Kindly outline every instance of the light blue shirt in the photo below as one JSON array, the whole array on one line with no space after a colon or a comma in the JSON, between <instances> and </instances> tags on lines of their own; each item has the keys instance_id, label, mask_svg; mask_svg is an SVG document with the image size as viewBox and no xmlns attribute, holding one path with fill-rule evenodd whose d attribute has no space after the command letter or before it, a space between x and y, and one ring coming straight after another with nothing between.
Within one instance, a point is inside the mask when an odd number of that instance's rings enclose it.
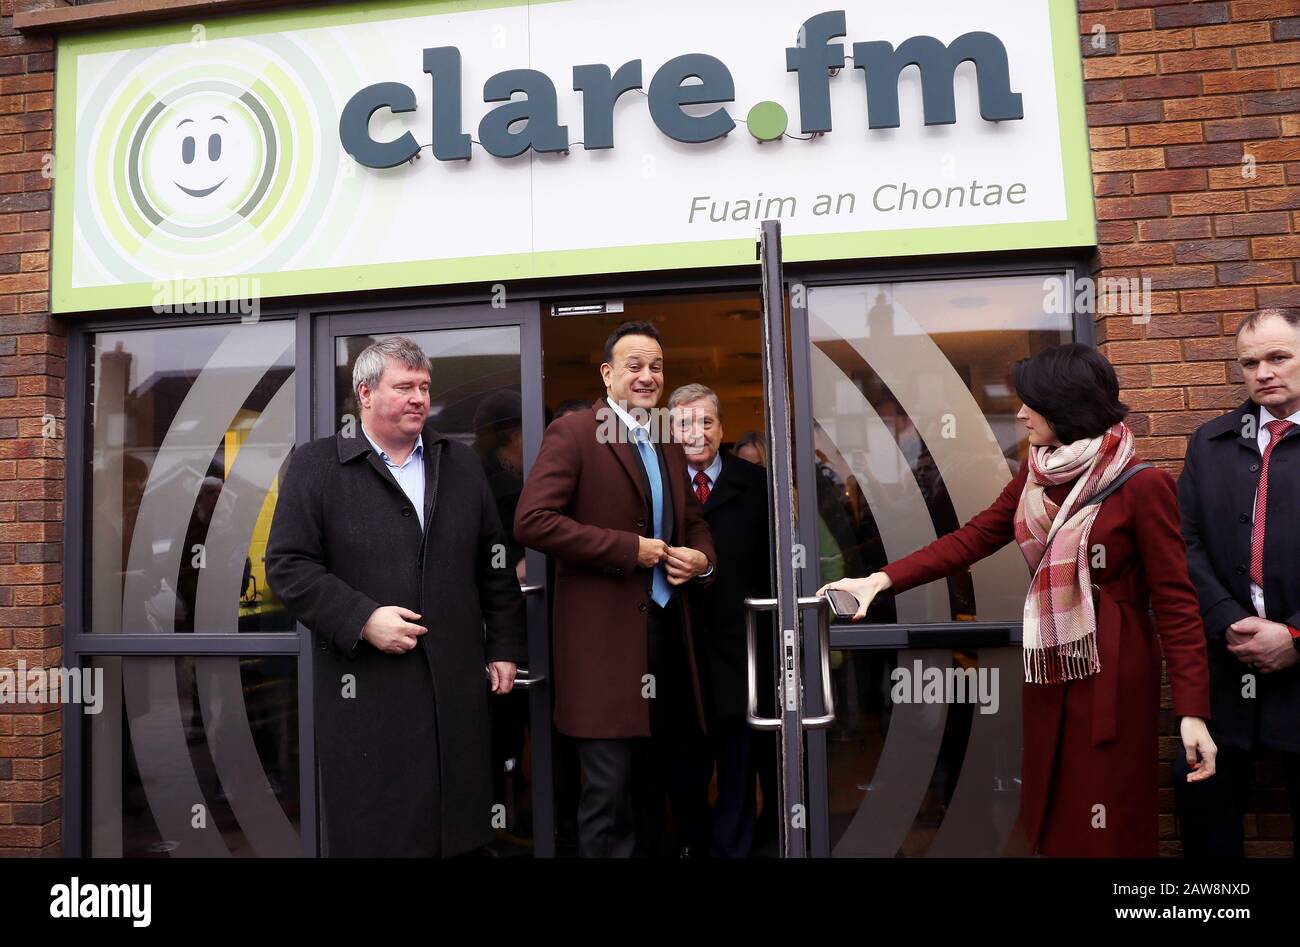
<instances>
[{"instance_id":1,"label":"light blue shirt","mask_svg":"<svg viewBox=\"0 0 1300 947\"><path fill-rule=\"evenodd\" d=\"M718 451L710 465L703 472L708 480L708 486L711 493L722 470L722 462L721 451ZM698 471L688 463L687 470L688 481L692 490L695 488L695 478Z\"/></svg>"},{"instance_id":2,"label":"light blue shirt","mask_svg":"<svg viewBox=\"0 0 1300 947\"><path fill-rule=\"evenodd\" d=\"M607 396L607 402L617 415L627 426L631 430L639 428L647 433L644 442L650 449L650 453L655 454L652 438L648 436L650 432L648 424L639 424L632 416L610 397ZM719 454L709 469L711 486L721 469L721 458ZM702 574L701 578L712 575L715 567L710 563L706 572ZM689 470L688 481L694 474L694 470Z\"/></svg>"},{"instance_id":3,"label":"light blue shirt","mask_svg":"<svg viewBox=\"0 0 1300 947\"><path fill-rule=\"evenodd\" d=\"M415 509L422 531L424 527L424 504L425 474L423 460L423 443L421 435L412 451L401 465L395 464L391 458L374 440L362 424L361 429L377 455L381 458L396 481Z\"/></svg>"}]
</instances>

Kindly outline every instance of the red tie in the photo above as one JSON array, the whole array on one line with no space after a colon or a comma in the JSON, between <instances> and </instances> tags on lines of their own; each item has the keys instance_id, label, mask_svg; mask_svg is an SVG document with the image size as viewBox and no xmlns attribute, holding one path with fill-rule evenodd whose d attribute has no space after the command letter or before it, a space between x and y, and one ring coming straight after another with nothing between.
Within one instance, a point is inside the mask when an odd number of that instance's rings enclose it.
<instances>
[{"instance_id":1,"label":"red tie","mask_svg":"<svg viewBox=\"0 0 1300 947\"><path fill-rule=\"evenodd\" d=\"M1263 557L1266 528L1265 522L1267 503L1268 481L1270 460L1273 450L1294 424L1285 420L1273 420L1264 425L1271 435L1271 439L1264 450L1255 505L1251 555L1250 574L1251 581L1258 587L1263 588Z\"/></svg>"},{"instance_id":2,"label":"red tie","mask_svg":"<svg viewBox=\"0 0 1300 947\"><path fill-rule=\"evenodd\" d=\"M695 487L695 493L701 505L705 504L710 494L709 480L707 475L704 471L700 471L695 474L693 480Z\"/></svg>"}]
</instances>

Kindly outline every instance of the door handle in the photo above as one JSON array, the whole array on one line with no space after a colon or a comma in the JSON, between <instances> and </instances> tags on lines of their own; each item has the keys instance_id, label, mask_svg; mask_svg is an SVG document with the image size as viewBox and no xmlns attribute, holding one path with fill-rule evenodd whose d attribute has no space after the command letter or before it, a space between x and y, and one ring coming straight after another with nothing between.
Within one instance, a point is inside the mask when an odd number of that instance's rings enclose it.
<instances>
[{"instance_id":1,"label":"door handle","mask_svg":"<svg viewBox=\"0 0 1300 947\"><path fill-rule=\"evenodd\" d=\"M526 690L538 687L546 682L546 675L529 676L529 671L525 668L517 669L517 675L514 682L514 688L519 689Z\"/></svg>"},{"instance_id":2,"label":"door handle","mask_svg":"<svg viewBox=\"0 0 1300 947\"><path fill-rule=\"evenodd\" d=\"M801 723L804 729L826 729L832 726L835 719L835 713L831 681L830 658L830 639L829 600L823 596L813 596L797 599L800 608L817 607L817 615L824 713L819 716L802 718Z\"/></svg>"},{"instance_id":3,"label":"door handle","mask_svg":"<svg viewBox=\"0 0 1300 947\"><path fill-rule=\"evenodd\" d=\"M782 722L781 718L767 718L759 716L757 705L757 695L756 617L759 612L770 612L777 608L779 600L771 599L746 598L744 601L746 630L747 680L747 722L752 728L767 731L781 730Z\"/></svg>"}]
</instances>

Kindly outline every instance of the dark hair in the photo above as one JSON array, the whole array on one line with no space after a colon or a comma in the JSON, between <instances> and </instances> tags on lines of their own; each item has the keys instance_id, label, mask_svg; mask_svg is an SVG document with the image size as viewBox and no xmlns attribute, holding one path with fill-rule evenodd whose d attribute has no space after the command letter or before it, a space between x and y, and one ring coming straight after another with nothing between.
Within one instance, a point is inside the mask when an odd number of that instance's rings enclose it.
<instances>
[{"instance_id":1,"label":"dark hair","mask_svg":"<svg viewBox=\"0 0 1300 947\"><path fill-rule=\"evenodd\" d=\"M1244 329L1257 330L1264 321L1270 318L1281 318L1294 329L1300 329L1300 308L1268 308L1259 310L1244 318L1236 330L1238 338Z\"/></svg>"},{"instance_id":2,"label":"dark hair","mask_svg":"<svg viewBox=\"0 0 1300 947\"><path fill-rule=\"evenodd\" d=\"M1099 436L1127 415L1129 408L1119 401L1119 386L1116 374L1109 361L1093 348L1075 342L1047 348L1030 358L1019 360L1013 367L1013 382L1020 399L1030 408L1044 417L1053 427L1056 437L1064 444Z\"/></svg>"},{"instance_id":3,"label":"dark hair","mask_svg":"<svg viewBox=\"0 0 1300 947\"><path fill-rule=\"evenodd\" d=\"M569 413L585 409L589 407L593 401L579 398L564 400L557 405L552 416L553 421Z\"/></svg>"},{"instance_id":4,"label":"dark hair","mask_svg":"<svg viewBox=\"0 0 1300 947\"><path fill-rule=\"evenodd\" d=\"M658 331L651 323L640 321L629 321L618 326L607 338L604 349L604 362L612 364L614 347L619 340L626 336L633 335L645 336L653 339L662 345Z\"/></svg>"}]
</instances>

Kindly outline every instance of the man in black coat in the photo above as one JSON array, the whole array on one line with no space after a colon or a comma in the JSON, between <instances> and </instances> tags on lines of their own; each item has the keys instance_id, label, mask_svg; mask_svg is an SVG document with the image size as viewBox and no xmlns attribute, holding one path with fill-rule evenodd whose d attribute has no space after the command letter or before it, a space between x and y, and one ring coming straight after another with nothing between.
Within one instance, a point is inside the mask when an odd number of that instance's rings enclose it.
<instances>
[{"instance_id":1,"label":"man in black coat","mask_svg":"<svg viewBox=\"0 0 1300 947\"><path fill-rule=\"evenodd\" d=\"M325 854L332 856L451 856L482 847L494 838L488 694L511 690L517 665L526 658L524 605L495 502L478 459L470 448L440 435L427 422L430 407L428 358L412 340L394 336L372 345L358 356L352 376L362 419L296 450L283 480L269 538L266 573L275 594L316 639L315 700Z\"/></svg>"},{"instance_id":2,"label":"man in black coat","mask_svg":"<svg viewBox=\"0 0 1300 947\"><path fill-rule=\"evenodd\" d=\"M713 857L748 857L755 835L755 775L761 775L765 810L775 812L775 736L750 730L746 720L747 684L744 598L768 598L771 587L770 537L766 473L762 468L719 450L724 435L717 395L704 385L692 384L676 389L668 401L675 438L682 443L689 466L687 473L713 535L718 565L715 583L697 594L692 612L700 630L696 642L708 717L708 744L697 757L693 791L697 804L681 826L688 848L707 846ZM759 710L771 713L772 667L770 622L760 616L757 636L759 692L764 698ZM716 766L717 796L709 829L706 822L709 777Z\"/></svg>"},{"instance_id":3,"label":"man in black coat","mask_svg":"<svg viewBox=\"0 0 1300 947\"><path fill-rule=\"evenodd\" d=\"M1198 784L1185 782L1186 763L1178 759L1175 783L1184 851L1188 856L1237 857L1244 855L1243 817L1248 801L1256 748L1279 750L1292 814L1296 856L1300 856L1300 533L1295 526L1300 507L1300 309L1260 311L1243 322L1236 336L1238 358L1250 400L1235 411L1202 425L1191 438L1178 490L1191 579L1197 588L1208 644L1211 678L1211 732L1219 748L1216 776Z\"/></svg>"}]
</instances>

